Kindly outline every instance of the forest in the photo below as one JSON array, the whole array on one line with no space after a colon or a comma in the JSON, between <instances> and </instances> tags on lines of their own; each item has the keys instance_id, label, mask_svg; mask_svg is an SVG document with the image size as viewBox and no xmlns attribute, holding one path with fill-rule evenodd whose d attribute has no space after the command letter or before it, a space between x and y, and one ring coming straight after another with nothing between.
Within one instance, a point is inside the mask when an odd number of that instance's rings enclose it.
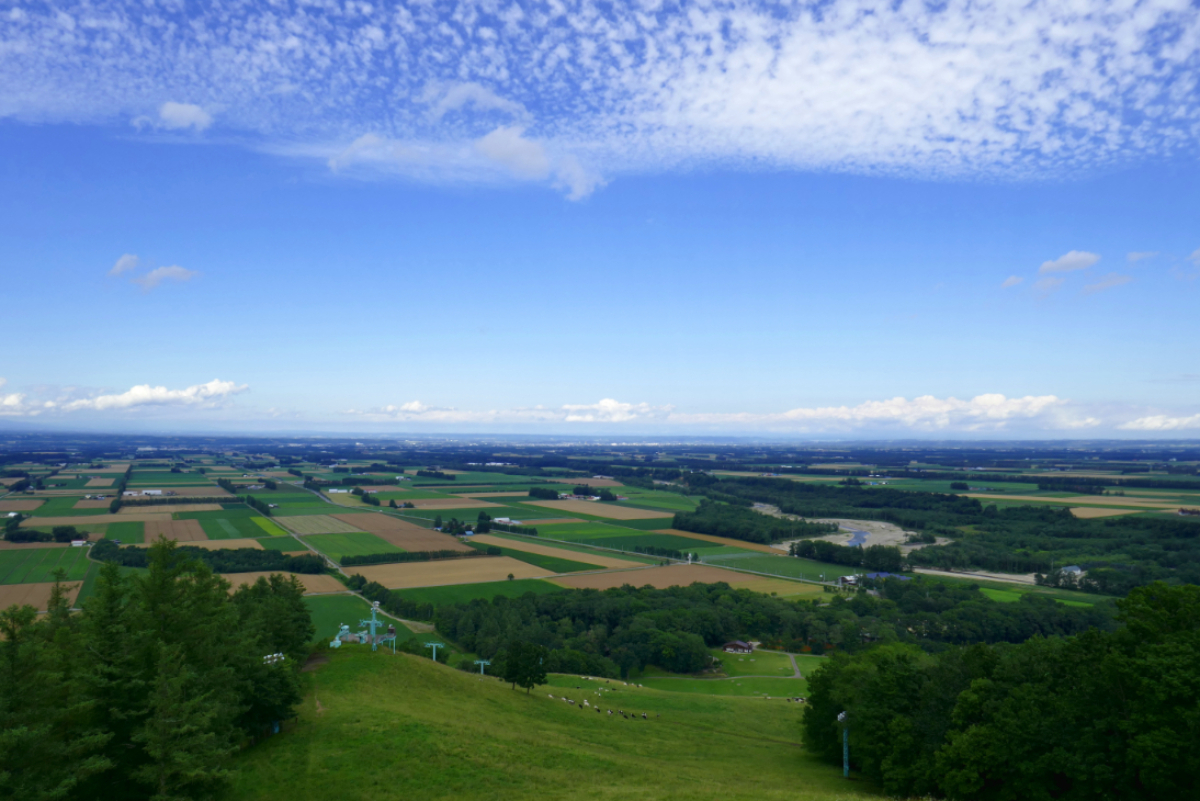
<instances>
[{"instance_id":1,"label":"forest","mask_svg":"<svg viewBox=\"0 0 1200 801\"><path fill-rule=\"evenodd\" d=\"M183 545L177 548L179 554L203 563L216 573L236 573L270 571L277 571L310 574L319 574L325 572L325 564L319 556L309 553L294 556L275 550L245 548L235 549L216 549L212 550ZM93 560L103 562L112 562L125 567L142 568L148 567L152 560L151 549L139 547L121 547L111 540L103 538L93 546L90 555Z\"/></svg>"},{"instance_id":2,"label":"forest","mask_svg":"<svg viewBox=\"0 0 1200 801\"><path fill-rule=\"evenodd\" d=\"M103 799L115 801L210 797L227 786L229 759L236 751L266 734L275 722L291 718L301 698L298 673L315 632L302 597L303 589L295 579L273 576L229 594L227 582L167 540L150 547L146 573L125 576L114 561L103 565L93 594L84 602L82 612L71 613L62 583L56 586L46 615L38 616L33 607L10 607L0 613L0 797L16 799ZM283 660L263 660L269 654L284 654Z\"/></svg>"},{"instance_id":3,"label":"forest","mask_svg":"<svg viewBox=\"0 0 1200 801\"><path fill-rule=\"evenodd\" d=\"M931 534L952 539L948 543L916 549L906 556L910 565L948 569L972 568L1007 572L1039 574L1048 585L1062 580L1055 568L1077 563L1088 572L1072 587L1089 592L1122 596L1133 588L1161 580L1171 583L1200 583L1200 521L1156 516L1140 516L1090 520L1076 518L1068 509L1041 506L985 507L978 500L950 494L913 492L854 485L816 485L769 478L716 479L698 473L691 479L708 497L694 513L677 515L674 524L677 528L743 539L744 531L778 531L786 522L735 504L750 502L771 503L786 513L810 517L843 517L891 522L916 531L928 541ZM848 565L840 553L818 554L814 549L796 555ZM733 504L713 501L712 497L732 499Z\"/></svg>"},{"instance_id":4,"label":"forest","mask_svg":"<svg viewBox=\"0 0 1200 801\"><path fill-rule=\"evenodd\" d=\"M679 512L673 517L672 528L762 544L767 544L791 538L824 536L838 531L838 525L796 521L770 516L742 507L705 498L694 512Z\"/></svg>"},{"instance_id":5,"label":"forest","mask_svg":"<svg viewBox=\"0 0 1200 801\"><path fill-rule=\"evenodd\" d=\"M790 601L734 588L722 583L663 589L624 587L602 591L574 590L437 607L432 617L439 631L469 651L490 659L503 659L503 649L513 639L547 647L556 661L573 660L589 664L586 672L609 676L635 673L650 665L682 674L699 671L708 665L707 649L734 639L754 639L798 653L858 652L876 643L903 642L933 653L954 644L1020 642L1036 635L1051 636L1079 633L1090 627L1111 628L1113 611L1110 602L1090 607L1073 607L1028 594L1015 603L996 603L971 586L949 585L923 579L880 581L879 598L862 592L850 599L834 594L826 604Z\"/></svg>"},{"instance_id":6,"label":"forest","mask_svg":"<svg viewBox=\"0 0 1200 801\"><path fill-rule=\"evenodd\" d=\"M1200 693L1195 666L1200 663L1200 587L1153 584L1136 589L1117 603L1119 628L1090 630L1073 637L1035 637L1024 642L978 643L932 653L904 643L887 644L853 656L836 654L810 678L810 695L804 718L806 748L834 765L842 761L842 726L847 728L851 766L882 786L887 795L984 799L1056 799L1071 801L1102 799L1161 799L1194 797L1200 768L1197 704Z\"/></svg>"}]
</instances>

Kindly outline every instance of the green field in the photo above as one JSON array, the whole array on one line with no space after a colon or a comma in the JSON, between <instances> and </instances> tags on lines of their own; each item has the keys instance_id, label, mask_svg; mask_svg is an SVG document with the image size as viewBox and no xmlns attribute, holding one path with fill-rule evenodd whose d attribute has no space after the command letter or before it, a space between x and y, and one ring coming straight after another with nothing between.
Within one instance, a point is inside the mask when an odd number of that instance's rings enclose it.
<instances>
[{"instance_id":1,"label":"green field","mask_svg":"<svg viewBox=\"0 0 1200 801\"><path fill-rule=\"evenodd\" d=\"M111 523L106 526L105 538L118 540L124 544L139 543L144 543L144 532L145 524L139 520L130 522L123 522Z\"/></svg>"},{"instance_id":2,"label":"green field","mask_svg":"<svg viewBox=\"0 0 1200 801\"><path fill-rule=\"evenodd\" d=\"M722 673L730 677L755 676L768 676L790 678L795 674L791 661L786 654L757 650L749 654L740 654L726 653L719 649L713 649L710 653L722 663Z\"/></svg>"},{"instance_id":3,"label":"green field","mask_svg":"<svg viewBox=\"0 0 1200 801\"><path fill-rule=\"evenodd\" d=\"M459 603L466 603L478 599L489 600L498 596L510 598L520 597L526 593L545 594L562 591L561 587L540 579L517 579L510 581L503 581L398 590L392 592L399 597L417 603L428 603L438 606Z\"/></svg>"},{"instance_id":4,"label":"green field","mask_svg":"<svg viewBox=\"0 0 1200 801\"><path fill-rule=\"evenodd\" d=\"M259 529L269 537L278 537L289 536L288 532L283 529L268 519L263 517L255 517L250 519Z\"/></svg>"},{"instance_id":5,"label":"green field","mask_svg":"<svg viewBox=\"0 0 1200 801\"><path fill-rule=\"evenodd\" d=\"M347 556L355 556L382 553L404 553L403 549L389 543L375 535L367 532L309 535L305 537L305 542L332 557L336 562Z\"/></svg>"},{"instance_id":6,"label":"green field","mask_svg":"<svg viewBox=\"0 0 1200 801\"><path fill-rule=\"evenodd\" d=\"M634 713L634 720L592 712L581 701L598 698L596 685L558 676L552 687L525 693L495 680L432 664L428 659L344 647L330 653L330 663L304 675L308 690L298 721L240 754L231 766L237 769L231 799L294 798L344 801L404 799L426 796L501 799L731 799L735 801L828 801L875 795L865 782L844 782L837 768L817 762L800 747L800 704L749 698L731 698L619 686L603 695L602 703ZM551 689L578 702L574 706L546 696Z\"/></svg>"},{"instance_id":7,"label":"green field","mask_svg":"<svg viewBox=\"0 0 1200 801\"><path fill-rule=\"evenodd\" d=\"M218 517L206 518L199 521L202 528L208 537L213 540L248 538L261 538L267 536L266 532L255 523L255 517L249 515L230 518L226 517ZM219 515L223 513L198 513L206 514Z\"/></svg>"},{"instance_id":8,"label":"green field","mask_svg":"<svg viewBox=\"0 0 1200 801\"><path fill-rule=\"evenodd\" d=\"M519 560L554 573L567 573L603 569L601 566L540 554L509 548L500 547L502 555ZM468 543L482 551L497 547L473 543Z\"/></svg>"},{"instance_id":9,"label":"green field","mask_svg":"<svg viewBox=\"0 0 1200 801\"><path fill-rule=\"evenodd\" d=\"M826 581L832 581L838 576L852 572L852 568L793 557L779 556L751 552L707 557L703 558L704 564L752 571L786 578L805 579L813 581L820 581L823 574Z\"/></svg>"},{"instance_id":10,"label":"green field","mask_svg":"<svg viewBox=\"0 0 1200 801\"><path fill-rule=\"evenodd\" d=\"M562 550L575 552L585 556L589 554L594 555L602 555L612 558L614 554L607 552L602 552L581 544L553 541L551 535L556 527L545 526L538 537L533 537L494 531L489 532L488 536L519 542L540 542L544 545ZM623 553L618 557L624 560L649 564L659 564L662 559L631 553Z\"/></svg>"},{"instance_id":11,"label":"green field","mask_svg":"<svg viewBox=\"0 0 1200 801\"><path fill-rule=\"evenodd\" d=\"M601 547L631 551L638 547L653 547L688 552L699 552L702 548L707 552L719 553L728 550L725 546L715 543L674 535L651 533L630 532L616 537L599 537L588 539L587 543Z\"/></svg>"},{"instance_id":12,"label":"green field","mask_svg":"<svg viewBox=\"0 0 1200 801\"><path fill-rule=\"evenodd\" d=\"M802 697L807 695L808 687L806 679L784 678L751 678L705 679L656 677L646 677L635 680L648 688L652 688L666 692L695 694L717 696L740 696L759 697L768 696L772 698Z\"/></svg>"},{"instance_id":13,"label":"green field","mask_svg":"<svg viewBox=\"0 0 1200 801\"><path fill-rule=\"evenodd\" d=\"M46 497L44 503L37 509L26 514L35 517L73 516L86 516L107 515L109 511L105 508L97 509L73 509L75 503L82 499L82 495L77 496L60 496Z\"/></svg>"},{"instance_id":14,"label":"green field","mask_svg":"<svg viewBox=\"0 0 1200 801\"><path fill-rule=\"evenodd\" d=\"M936 581L946 583L977 585L983 593L994 600L1004 602L1016 601L1023 594L1035 594L1051 598L1069 605L1084 606L1115 600L1110 596L1106 596L1069 590L1008 582L981 580L968 577L959 578L955 577L921 575L922 580Z\"/></svg>"},{"instance_id":15,"label":"green field","mask_svg":"<svg viewBox=\"0 0 1200 801\"><path fill-rule=\"evenodd\" d=\"M88 547L67 547L65 548L40 548L0 551L0 584L18 584L54 581L53 572L60 567L65 570L67 580L75 581L85 579L90 562L87 559Z\"/></svg>"},{"instance_id":16,"label":"green field","mask_svg":"<svg viewBox=\"0 0 1200 801\"><path fill-rule=\"evenodd\" d=\"M171 517L175 520L198 520L202 521L224 519L230 520L237 519L246 519L260 515L260 513L242 504L222 504L222 510L218 511L192 512L174 512Z\"/></svg>"},{"instance_id":17,"label":"green field","mask_svg":"<svg viewBox=\"0 0 1200 801\"><path fill-rule=\"evenodd\" d=\"M351 625L351 631L358 631L360 620L370 618L370 605L363 599L358 596L348 594L343 595L308 596L304 598L304 603L308 607L316 629L315 642L327 644L337 633L341 624ZM385 617L389 624L396 625L398 641L408 640L413 634L409 629L393 619Z\"/></svg>"},{"instance_id":18,"label":"green field","mask_svg":"<svg viewBox=\"0 0 1200 801\"><path fill-rule=\"evenodd\" d=\"M283 552L309 552L305 545L299 541L294 537L288 535L281 537L262 537L257 540L263 549L270 550L275 550Z\"/></svg>"}]
</instances>

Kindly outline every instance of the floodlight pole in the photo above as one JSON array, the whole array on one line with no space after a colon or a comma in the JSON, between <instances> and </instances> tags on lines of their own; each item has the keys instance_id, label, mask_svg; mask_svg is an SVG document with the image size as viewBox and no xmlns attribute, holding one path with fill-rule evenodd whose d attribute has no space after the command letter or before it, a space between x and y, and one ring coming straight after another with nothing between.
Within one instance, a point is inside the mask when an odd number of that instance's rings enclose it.
<instances>
[{"instance_id":1,"label":"floodlight pole","mask_svg":"<svg viewBox=\"0 0 1200 801\"><path fill-rule=\"evenodd\" d=\"M444 647L444 644L437 642L428 642L424 644L425 647L429 647L433 649L433 659L436 663L437 648Z\"/></svg>"},{"instance_id":2,"label":"floodlight pole","mask_svg":"<svg viewBox=\"0 0 1200 801\"><path fill-rule=\"evenodd\" d=\"M377 643L376 630L384 624L376 618L380 603L376 600L371 607L372 616L370 620L360 620L360 625L364 626L369 628L369 635L371 639L372 651L377 651Z\"/></svg>"},{"instance_id":3,"label":"floodlight pole","mask_svg":"<svg viewBox=\"0 0 1200 801\"><path fill-rule=\"evenodd\" d=\"M481 678L484 674L484 667L491 664L490 660L479 659L474 661L475 664L479 665Z\"/></svg>"},{"instance_id":4,"label":"floodlight pole","mask_svg":"<svg viewBox=\"0 0 1200 801\"><path fill-rule=\"evenodd\" d=\"M843 726L842 730L843 738L843 775L848 780L850 768L849 763L848 738L848 724ZM838 715L838 722L846 723L847 713L844 711Z\"/></svg>"}]
</instances>

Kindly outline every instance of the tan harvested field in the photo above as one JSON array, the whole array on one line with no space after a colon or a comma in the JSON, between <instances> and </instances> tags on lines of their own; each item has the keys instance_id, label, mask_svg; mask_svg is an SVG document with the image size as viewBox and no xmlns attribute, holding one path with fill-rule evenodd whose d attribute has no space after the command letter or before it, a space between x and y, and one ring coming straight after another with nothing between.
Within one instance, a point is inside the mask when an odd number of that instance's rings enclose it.
<instances>
[{"instance_id":1,"label":"tan harvested field","mask_svg":"<svg viewBox=\"0 0 1200 801\"><path fill-rule=\"evenodd\" d=\"M780 597L795 597L799 596L818 597L824 594L824 589L822 585L797 582L765 577L745 576L739 580L727 582L735 589L748 589L752 591L767 594L774 594Z\"/></svg>"},{"instance_id":2,"label":"tan harvested field","mask_svg":"<svg viewBox=\"0 0 1200 801\"><path fill-rule=\"evenodd\" d=\"M209 540L198 520L163 521L147 522L145 526L144 541L151 544L161 537L179 542L196 542Z\"/></svg>"},{"instance_id":3,"label":"tan harvested field","mask_svg":"<svg viewBox=\"0 0 1200 801\"><path fill-rule=\"evenodd\" d=\"M7 487L12 485L24 479L20 477L5 477L0 479L0 485Z\"/></svg>"},{"instance_id":4,"label":"tan harvested field","mask_svg":"<svg viewBox=\"0 0 1200 801\"><path fill-rule=\"evenodd\" d=\"M161 505L151 504L142 505L138 504L123 505L116 515L123 516L131 514L141 514L150 510L161 510L169 513L222 511L221 505L213 503L189 503L185 504L165 504Z\"/></svg>"},{"instance_id":5,"label":"tan harvested field","mask_svg":"<svg viewBox=\"0 0 1200 801\"><path fill-rule=\"evenodd\" d=\"M494 491L483 491L479 492L464 492L454 493L454 497L467 498L476 498L481 499L485 498L518 497L528 497L528 491L522 491L500 492Z\"/></svg>"},{"instance_id":6,"label":"tan harvested field","mask_svg":"<svg viewBox=\"0 0 1200 801\"><path fill-rule=\"evenodd\" d=\"M35 498L31 499L0 500L0 512L23 512L35 510L42 505L45 501Z\"/></svg>"},{"instance_id":7,"label":"tan harvested field","mask_svg":"<svg viewBox=\"0 0 1200 801\"><path fill-rule=\"evenodd\" d=\"M6 585L0 585L0 609L5 609L12 605L27 605L34 606L39 612L47 609L53 586L53 582ZM72 607L82 586L82 582L76 582L67 585L67 596Z\"/></svg>"},{"instance_id":8,"label":"tan harvested field","mask_svg":"<svg viewBox=\"0 0 1200 801\"><path fill-rule=\"evenodd\" d=\"M108 508L111 504L111 499L97 500L91 500L83 499L74 504L72 508L77 509L93 509Z\"/></svg>"},{"instance_id":9,"label":"tan harvested field","mask_svg":"<svg viewBox=\"0 0 1200 801\"><path fill-rule=\"evenodd\" d=\"M381 514L366 513L357 515L351 514L338 514L333 517L376 535L388 542L407 551L425 551L450 550L466 552L472 549L452 536L428 529Z\"/></svg>"},{"instance_id":10,"label":"tan harvested field","mask_svg":"<svg viewBox=\"0 0 1200 801\"><path fill-rule=\"evenodd\" d=\"M104 468L89 468L85 470L85 474L93 475L102 474L124 474L129 466L126 464L115 464Z\"/></svg>"},{"instance_id":11,"label":"tan harvested field","mask_svg":"<svg viewBox=\"0 0 1200 801\"><path fill-rule=\"evenodd\" d=\"M449 510L469 508L471 509L496 507L500 505L485 501L481 501L469 498L446 498L444 499L426 499L410 501L416 509L429 510Z\"/></svg>"},{"instance_id":12,"label":"tan harvested field","mask_svg":"<svg viewBox=\"0 0 1200 801\"><path fill-rule=\"evenodd\" d=\"M1066 506L1077 506L1081 505L1102 506L1137 507L1164 509L1171 509L1178 508L1180 504L1163 501L1124 496L1093 496L1085 495L1054 498L1052 497L1025 495L1002 495L979 493L963 493L967 497L994 500L1014 500Z\"/></svg>"},{"instance_id":13,"label":"tan harvested field","mask_svg":"<svg viewBox=\"0 0 1200 801\"><path fill-rule=\"evenodd\" d=\"M471 538L475 542L507 548L524 552L537 554L575 561L607 568L623 568L640 567L642 563L612 557L598 554L585 553L533 543L490 536L485 534L478 534Z\"/></svg>"},{"instance_id":14,"label":"tan harvested field","mask_svg":"<svg viewBox=\"0 0 1200 801\"><path fill-rule=\"evenodd\" d=\"M961 579L966 578L978 578L1030 585L1036 585L1036 574L1013 574L982 571L967 572L951 571L923 568L914 568L913 572L927 575L948 577Z\"/></svg>"},{"instance_id":15,"label":"tan harvested field","mask_svg":"<svg viewBox=\"0 0 1200 801\"><path fill-rule=\"evenodd\" d=\"M291 479L298 478L292 474L285 471L269 471L262 474L270 478Z\"/></svg>"},{"instance_id":16,"label":"tan harvested field","mask_svg":"<svg viewBox=\"0 0 1200 801\"><path fill-rule=\"evenodd\" d=\"M737 582L746 580L746 575L712 566L679 564L663 567L651 567L642 569L558 576L549 580L561 586L575 588L608 589L629 584L637 588L648 584L660 589L673 586L687 586L693 583Z\"/></svg>"},{"instance_id":17,"label":"tan harvested field","mask_svg":"<svg viewBox=\"0 0 1200 801\"><path fill-rule=\"evenodd\" d=\"M1085 519L1105 518L1133 514L1138 514L1142 512L1137 510L1123 509L1113 509L1097 507L1073 507L1070 511L1076 518Z\"/></svg>"},{"instance_id":18,"label":"tan harvested field","mask_svg":"<svg viewBox=\"0 0 1200 801\"><path fill-rule=\"evenodd\" d=\"M353 567L349 572L362 574L368 581L375 581L390 589L475 583L505 580L510 573L516 578L536 578L551 575L548 571L508 557L473 557L429 562Z\"/></svg>"},{"instance_id":19,"label":"tan harvested field","mask_svg":"<svg viewBox=\"0 0 1200 801\"><path fill-rule=\"evenodd\" d=\"M115 478L92 478L85 485L87 488L110 487L114 484Z\"/></svg>"},{"instance_id":20,"label":"tan harvested field","mask_svg":"<svg viewBox=\"0 0 1200 801\"><path fill-rule=\"evenodd\" d=\"M296 516L288 516L272 519L298 534L305 535L311 534L350 533L363 530L349 523L329 515L298 515Z\"/></svg>"},{"instance_id":21,"label":"tan harvested field","mask_svg":"<svg viewBox=\"0 0 1200 801\"><path fill-rule=\"evenodd\" d=\"M233 549L241 549L245 548L262 550L263 546L257 539L239 538L237 539L192 541L179 541L185 545L210 550ZM146 543L131 543L131 547L149 547L155 543L148 538ZM303 545L297 544L297 550L306 550ZM186 521L174 521L177 523Z\"/></svg>"},{"instance_id":22,"label":"tan harvested field","mask_svg":"<svg viewBox=\"0 0 1200 801\"><path fill-rule=\"evenodd\" d=\"M71 525L80 528L88 528L89 523L103 525L114 522L129 522L139 520L146 522L171 522L171 517L169 513L142 513L121 516L105 515L51 517L32 517L22 521L21 527Z\"/></svg>"},{"instance_id":23,"label":"tan harvested field","mask_svg":"<svg viewBox=\"0 0 1200 801\"><path fill-rule=\"evenodd\" d=\"M347 588L337 579L327 574L307 574L279 573L285 576L295 576L305 588L305 594L346 592ZM275 575L271 572L252 572L246 573L221 574L231 585L231 593L243 584L251 585L257 582L258 578Z\"/></svg>"},{"instance_id":24,"label":"tan harvested field","mask_svg":"<svg viewBox=\"0 0 1200 801\"><path fill-rule=\"evenodd\" d=\"M667 528L653 531L653 533L667 534L690 538L723 545L775 555L779 555L779 551L774 549L767 545L711 535Z\"/></svg>"},{"instance_id":25,"label":"tan harvested field","mask_svg":"<svg viewBox=\"0 0 1200 801\"><path fill-rule=\"evenodd\" d=\"M570 484L573 486L580 486L585 485L596 488L603 487L616 487L625 486L618 481L613 479L584 478L580 479L566 478L547 478L546 481L558 483Z\"/></svg>"},{"instance_id":26,"label":"tan harvested field","mask_svg":"<svg viewBox=\"0 0 1200 801\"><path fill-rule=\"evenodd\" d=\"M528 505L541 507L570 513L581 514L620 520L633 520L663 518L674 518L674 512L663 512L619 506L609 503L578 500L559 500L557 501L529 501Z\"/></svg>"},{"instance_id":27,"label":"tan harvested field","mask_svg":"<svg viewBox=\"0 0 1200 801\"><path fill-rule=\"evenodd\" d=\"M409 492L408 488L401 487L394 485L371 485L369 486L362 486L363 492Z\"/></svg>"}]
</instances>

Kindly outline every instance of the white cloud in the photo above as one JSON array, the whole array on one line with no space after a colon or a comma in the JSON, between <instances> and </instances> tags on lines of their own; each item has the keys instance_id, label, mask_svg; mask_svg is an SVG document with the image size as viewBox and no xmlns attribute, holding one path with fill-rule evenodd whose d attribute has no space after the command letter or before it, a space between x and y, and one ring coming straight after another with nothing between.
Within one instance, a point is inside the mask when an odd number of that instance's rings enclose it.
<instances>
[{"instance_id":1,"label":"white cloud","mask_svg":"<svg viewBox=\"0 0 1200 801\"><path fill-rule=\"evenodd\" d=\"M1039 274L1077 271L1090 267L1100 260L1100 255L1088 252L1073 250L1054 260L1043 262L1039 268Z\"/></svg>"},{"instance_id":2,"label":"white cloud","mask_svg":"<svg viewBox=\"0 0 1200 801\"><path fill-rule=\"evenodd\" d=\"M1155 415L1138 418L1118 426L1119 429L1133 431L1160 432L1196 428L1200 428L1200 414L1187 417L1175 417L1164 415Z\"/></svg>"},{"instance_id":3,"label":"white cloud","mask_svg":"<svg viewBox=\"0 0 1200 801\"><path fill-rule=\"evenodd\" d=\"M1112 288L1126 284L1133 280L1131 276L1123 275L1114 272L1101 277L1097 282L1084 286L1082 290L1083 294L1094 294Z\"/></svg>"},{"instance_id":4,"label":"white cloud","mask_svg":"<svg viewBox=\"0 0 1200 801\"><path fill-rule=\"evenodd\" d=\"M407 148L469 149L507 114L555 161L569 154L594 173L742 166L933 176L1040 177L1190 152L1200 120L1200 100L1194 90L1200 50L1200 8L1181 0L1111 3L877 3L865 0L804 4L738 1L686 5L468 0L433 3L257 3L217 0L148 15L139 0L64 0L14 9L0 33L0 117L34 121L104 122L157 110L154 126L203 131L219 108L223 126L276 151L335 153L367 132ZM420 172L427 180L462 180L465 170ZM577 193L582 186L565 165L557 179ZM492 181L486 158L466 162ZM386 162L362 162L406 175ZM192 100L159 105L164 96Z\"/></svg>"},{"instance_id":5,"label":"white cloud","mask_svg":"<svg viewBox=\"0 0 1200 801\"><path fill-rule=\"evenodd\" d=\"M1127 254L1127 261L1131 264L1137 263L1137 262L1155 257L1159 255L1159 251L1147 251L1143 252L1131 252Z\"/></svg>"},{"instance_id":6,"label":"white cloud","mask_svg":"<svg viewBox=\"0 0 1200 801\"><path fill-rule=\"evenodd\" d=\"M728 430L803 432L851 432L863 430L922 431L959 431L1002 430L1013 423L1044 430L1091 428L1103 422L1072 406L1069 402L1052 395L1009 398L1000 394L984 394L965 400L927 396L908 399L902 397L862 403L856 406L801 407L778 413L702 413L680 412L674 406L623 402L609 397L592 404L567 404L557 407L534 406L499 410L475 411L429 406L418 401L366 410L348 410L345 414L377 422L407 422L449 424L504 424L525 423L573 425L605 424L675 428L683 427Z\"/></svg>"},{"instance_id":7,"label":"white cloud","mask_svg":"<svg viewBox=\"0 0 1200 801\"><path fill-rule=\"evenodd\" d=\"M1010 288L1019 285L1025 280L1023 277L1012 275L1005 280L1002 284L1002 288Z\"/></svg>"},{"instance_id":8,"label":"white cloud","mask_svg":"<svg viewBox=\"0 0 1200 801\"><path fill-rule=\"evenodd\" d=\"M159 106L159 127L174 130L191 129L196 132L200 132L208 128L213 122L212 116L202 108L196 105L169 101Z\"/></svg>"},{"instance_id":9,"label":"white cloud","mask_svg":"<svg viewBox=\"0 0 1200 801\"><path fill-rule=\"evenodd\" d=\"M528 112L523 105L501 97L478 83L469 82L443 87L431 87L426 90L425 99L434 103L429 111L429 117L435 121L441 120L446 114L469 106L477 111L498 111L518 118L527 116Z\"/></svg>"},{"instance_id":10,"label":"white cloud","mask_svg":"<svg viewBox=\"0 0 1200 801\"><path fill-rule=\"evenodd\" d=\"M475 148L486 157L507 168L520 177L530 179L540 179L548 176L550 172L550 160L542 144L523 138L524 128L520 126L501 126L484 136L475 143Z\"/></svg>"},{"instance_id":11,"label":"white cloud","mask_svg":"<svg viewBox=\"0 0 1200 801\"><path fill-rule=\"evenodd\" d=\"M172 390L162 386L139 385L119 394L101 395L90 398L75 400L61 405L62 411L93 410L99 411L128 409L145 406L211 406L233 395L247 390L248 386L215 379L205 384L200 384L177 390Z\"/></svg>"},{"instance_id":12,"label":"white cloud","mask_svg":"<svg viewBox=\"0 0 1200 801\"><path fill-rule=\"evenodd\" d=\"M143 291L149 291L155 288L165 281L182 282L187 282L199 274L198 272L186 269L177 265L156 268L141 276L132 278L132 282L142 287Z\"/></svg>"},{"instance_id":13,"label":"white cloud","mask_svg":"<svg viewBox=\"0 0 1200 801\"><path fill-rule=\"evenodd\" d=\"M19 393L12 393L6 394L0 393L0 416L13 416L25 414L28 412L25 402L26 395ZM7 384L7 379L0 376L0 390Z\"/></svg>"},{"instance_id":14,"label":"white cloud","mask_svg":"<svg viewBox=\"0 0 1200 801\"><path fill-rule=\"evenodd\" d=\"M138 256L131 254L124 254L119 258L111 269L108 274L111 277L117 276L137 268L140 262Z\"/></svg>"}]
</instances>

